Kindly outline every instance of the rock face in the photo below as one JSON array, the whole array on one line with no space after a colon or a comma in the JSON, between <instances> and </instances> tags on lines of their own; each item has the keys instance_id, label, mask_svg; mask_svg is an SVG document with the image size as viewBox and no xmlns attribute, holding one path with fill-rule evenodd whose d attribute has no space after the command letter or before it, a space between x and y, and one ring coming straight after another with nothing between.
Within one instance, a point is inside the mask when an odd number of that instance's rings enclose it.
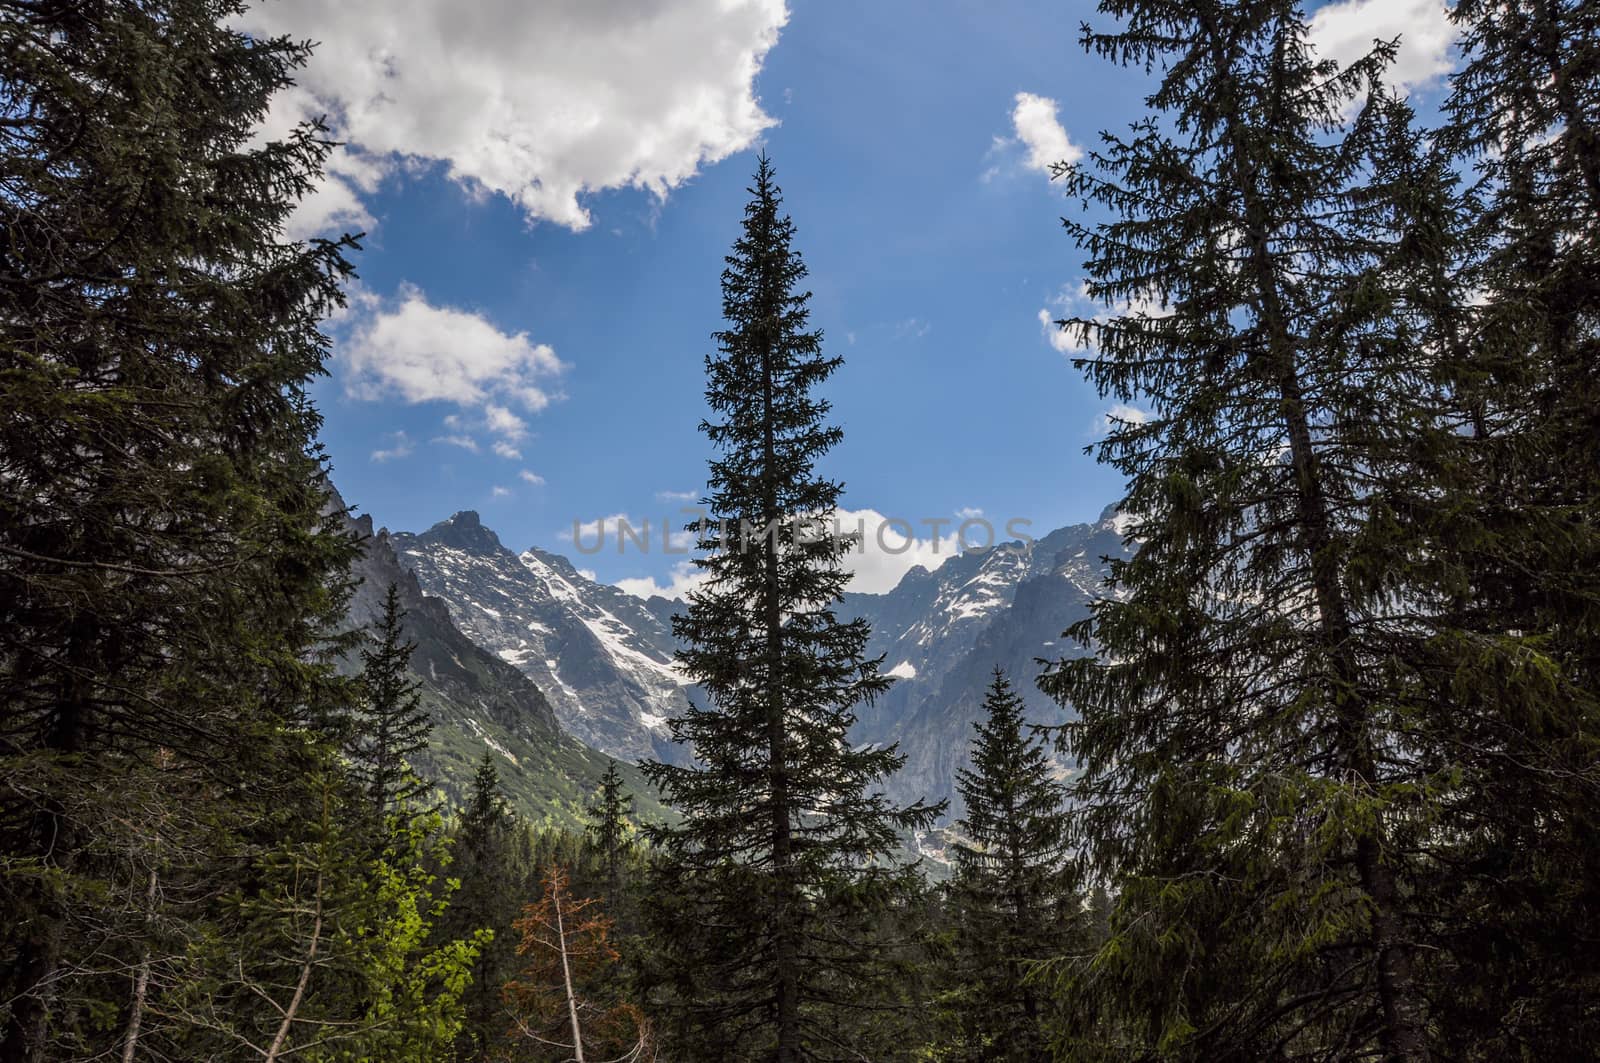
<instances>
[{"instance_id":1,"label":"rock face","mask_svg":"<svg viewBox=\"0 0 1600 1063\"><path fill-rule=\"evenodd\" d=\"M585 742L613 756L635 762L648 758L681 762L687 751L671 743L666 721L687 709L684 683L673 661L670 613L612 587L586 578L564 557L535 548L516 556L471 512L460 512L419 535L395 534L391 540L401 563L413 571L425 591L447 601L453 622L476 643L531 680L547 696L562 727Z\"/></svg>"},{"instance_id":2,"label":"rock face","mask_svg":"<svg viewBox=\"0 0 1600 1063\"><path fill-rule=\"evenodd\" d=\"M1037 723L1060 723L1066 716L1035 688L1041 662L1080 652L1060 638L1067 627L1086 616L1106 574L1105 557L1129 557L1121 519L1110 509L1095 522L1059 529L1031 543L1016 542L952 557L934 572L915 567L888 594L848 594L838 614L865 617L873 627L869 653L885 655L884 667L899 678L886 696L860 710L856 737L863 742L897 742L908 761L887 787L896 799L953 799L955 772L969 765L970 737L995 666L1006 670ZM413 571L423 590L446 601L454 626L545 691L561 726L596 748L622 759L661 758L681 763L687 751L670 742L665 720L683 711L691 693L673 663L672 614L682 603L644 601L584 577L565 557L536 548L516 556L471 512L462 512L419 535L396 534L390 539L400 563Z\"/></svg>"},{"instance_id":3,"label":"rock face","mask_svg":"<svg viewBox=\"0 0 1600 1063\"><path fill-rule=\"evenodd\" d=\"M884 668L901 677L884 698L860 713L859 737L864 741L897 742L908 760L887 787L897 799L951 799L951 816L962 812L954 789L955 771L969 766L973 723L981 717L983 696L996 666L1004 670L1023 699L1034 723L1057 724L1068 718L1061 707L1038 691L1035 681L1047 662L1083 652L1061 635L1068 627L1089 615L1089 603L1103 592L1106 559L1132 556L1122 537L1123 521L1108 509L1097 522L1059 529L1029 544L1011 543L953 557L933 572L915 568L887 595L849 595L841 612L866 617L874 629L868 652L885 655Z\"/></svg>"},{"instance_id":4,"label":"rock face","mask_svg":"<svg viewBox=\"0 0 1600 1063\"><path fill-rule=\"evenodd\" d=\"M414 766L438 782L448 799L459 800L469 786L479 757L488 749L503 759L498 768L506 794L532 819L574 824L607 766L608 758L561 730L554 709L537 686L513 666L481 648L455 625L446 601L426 595L415 574L401 562L386 531L373 532L371 518L363 516L349 522L349 527L363 538L364 549L351 574L358 582L349 606L349 626L369 630L380 615L388 586L396 585L405 614L404 634L415 645L410 668L421 685L419 693L435 725L428 757ZM658 815L662 810L635 768L624 764L624 773L644 815ZM343 664L352 673L360 664L354 656Z\"/></svg>"}]
</instances>

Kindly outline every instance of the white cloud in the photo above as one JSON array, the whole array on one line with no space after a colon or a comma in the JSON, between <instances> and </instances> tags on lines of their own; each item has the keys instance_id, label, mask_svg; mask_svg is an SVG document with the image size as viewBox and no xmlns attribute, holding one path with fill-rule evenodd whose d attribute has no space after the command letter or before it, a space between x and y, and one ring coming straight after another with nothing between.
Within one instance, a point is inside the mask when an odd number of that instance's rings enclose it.
<instances>
[{"instance_id":1,"label":"white cloud","mask_svg":"<svg viewBox=\"0 0 1600 1063\"><path fill-rule=\"evenodd\" d=\"M409 456L413 451L415 445L404 430L391 433L385 437L392 441L390 447L377 449L371 452L370 460L380 463Z\"/></svg>"},{"instance_id":2,"label":"white cloud","mask_svg":"<svg viewBox=\"0 0 1600 1063\"><path fill-rule=\"evenodd\" d=\"M883 593L891 590L910 569L918 565L933 571L958 551L954 521L948 521L939 528L939 539L934 541L931 527L924 523L909 523L910 518L891 520L871 508L858 510L839 510L838 519L842 532L851 533L864 526L861 545L843 556L842 564L853 573L847 590L865 593Z\"/></svg>"},{"instance_id":3,"label":"white cloud","mask_svg":"<svg viewBox=\"0 0 1600 1063\"><path fill-rule=\"evenodd\" d=\"M509 488L498 485L494 485L491 490L491 498L498 499L508 497L513 493Z\"/></svg>"},{"instance_id":4,"label":"white cloud","mask_svg":"<svg viewBox=\"0 0 1600 1063\"><path fill-rule=\"evenodd\" d=\"M1025 92L1016 94L1012 118L1016 137L1027 149L1026 167L1049 175L1053 163L1075 163L1083 154L1080 147L1072 143L1058 118L1058 104L1054 99Z\"/></svg>"},{"instance_id":5,"label":"white cloud","mask_svg":"<svg viewBox=\"0 0 1600 1063\"><path fill-rule=\"evenodd\" d=\"M956 519L943 519L935 542L932 528L926 523L911 524L904 520L890 520L874 509L840 510L836 513L840 533L847 535L861 530L860 546L843 555L841 565L852 574L846 589L854 592L883 593L893 588L912 567L919 565L932 571L957 552ZM676 562L663 583L652 577L631 577L615 581L616 587L641 598L653 595L679 599L705 577L688 559ZM593 550L599 525L606 528L605 549L616 550L616 522L624 517L617 515L580 525L581 543ZM684 549L693 546L689 533L673 534L674 549ZM660 533L656 525L651 525L651 550L659 549ZM570 529L560 533L560 537L571 542L573 535ZM997 527L996 540L1005 538Z\"/></svg>"},{"instance_id":6,"label":"white cloud","mask_svg":"<svg viewBox=\"0 0 1600 1063\"><path fill-rule=\"evenodd\" d=\"M519 460L523 457L521 451L505 440L498 440L493 443L491 448L496 455L508 460Z\"/></svg>"},{"instance_id":7,"label":"white cloud","mask_svg":"<svg viewBox=\"0 0 1600 1063\"><path fill-rule=\"evenodd\" d=\"M1376 39L1401 38L1397 56L1386 77L1402 89L1420 86L1450 71L1452 64L1448 52L1457 35L1444 5L1435 0L1344 0L1318 8L1310 22L1310 38L1320 58L1333 58L1343 67L1369 53Z\"/></svg>"},{"instance_id":8,"label":"white cloud","mask_svg":"<svg viewBox=\"0 0 1600 1063\"><path fill-rule=\"evenodd\" d=\"M361 197L376 191L393 166L342 144L333 148L325 160L323 180L298 202L285 224L285 236L292 240L368 231L377 224ZM298 124L321 115L327 110L302 85L292 85L274 94L267 114L255 131L254 146L288 139Z\"/></svg>"},{"instance_id":9,"label":"white cloud","mask_svg":"<svg viewBox=\"0 0 1600 1063\"><path fill-rule=\"evenodd\" d=\"M1080 282L1076 288L1064 286L1058 295L1049 300L1050 307L1040 309L1036 316L1044 336L1054 350L1064 355L1078 355L1091 352L1093 345L1080 327L1072 326L1063 329L1056 321L1074 318L1083 318L1104 324L1116 318L1132 317L1154 319L1170 316L1173 311L1153 295L1114 303L1108 307L1090 297L1087 284Z\"/></svg>"},{"instance_id":10,"label":"white cloud","mask_svg":"<svg viewBox=\"0 0 1600 1063\"><path fill-rule=\"evenodd\" d=\"M955 510L956 517L962 520L970 520L982 518L984 514L984 510L979 507L962 507Z\"/></svg>"},{"instance_id":11,"label":"white cloud","mask_svg":"<svg viewBox=\"0 0 1600 1063\"><path fill-rule=\"evenodd\" d=\"M527 469L524 469L519 472L519 478L530 485L539 486L544 485L546 481L543 477Z\"/></svg>"},{"instance_id":12,"label":"white cloud","mask_svg":"<svg viewBox=\"0 0 1600 1063\"><path fill-rule=\"evenodd\" d=\"M490 431L503 436L510 440L519 440L527 435L526 421L502 405L490 403L484 406L485 427ZM549 397L536 389L528 389L532 393L524 395L518 393L528 408L536 412L548 405Z\"/></svg>"},{"instance_id":13,"label":"white cloud","mask_svg":"<svg viewBox=\"0 0 1600 1063\"><path fill-rule=\"evenodd\" d=\"M442 444L457 447L477 454L480 450L478 442L473 437L457 434L434 437L431 441L436 444Z\"/></svg>"},{"instance_id":14,"label":"white cloud","mask_svg":"<svg viewBox=\"0 0 1600 1063\"><path fill-rule=\"evenodd\" d=\"M1056 322L1060 319L1048 309L1042 307L1037 314L1041 329L1050 346L1060 354L1067 355L1082 353L1089 349L1082 342L1078 330L1073 328L1064 328Z\"/></svg>"},{"instance_id":15,"label":"white cloud","mask_svg":"<svg viewBox=\"0 0 1600 1063\"><path fill-rule=\"evenodd\" d=\"M575 542L591 553L596 552L596 543L614 550L624 523L631 529L630 537L635 534L642 538L645 522L631 517L625 513L616 513L588 521L575 521L572 525L557 534L562 541Z\"/></svg>"},{"instance_id":16,"label":"white cloud","mask_svg":"<svg viewBox=\"0 0 1600 1063\"><path fill-rule=\"evenodd\" d=\"M1147 411L1127 403L1115 403L1110 409L1101 414L1096 423L1096 432L1100 435L1105 435L1126 425L1141 425L1147 423L1152 415Z\"/></svg>"},{"instance_id":17,"label":"white cloud","mask_svg":"<svg viewBox=\"0 0 1600 1063\"><path fill-rule=\"evenodd\" d=\"M675 563L664 584L651 577L630 577L617 580L614 585L626 593L641 598L656 596L680 600L704 581L704 573L688 560Z\"/></svg>"},{"instance_id":18,"label":"white cloud","mask_svg":"<svg viewBox=\"0 0 1600 1063\"><path fill-rule=\"evenodd\" d=\"M503 194L528 216L583 230L592 220L579 198L607 188L635 187L662 197L708 164L749 146L773 122L754 95L754 80L788 15L784 0L642 0L636 3L556 0L528 4L519 0L339 0L278 0L253 6L240 20L241 28L263 35L316 36L319 46L282 108L292 119L326 113L335 138L353 145L352 157L380 170L402 161L440 161L451 177L475 194ZM334 166L330 180L302 221L309 232L320 226L372 222L358 196L373 175L354 164Z\"/></svg>"},{"instance_id":19,"label":"white cloud","mask_svg":"<svg viewBox=\"0 0 1600 1063\"><path fill-rule=\"evenodd\" d=\"M483 428L512 442L526 435L526 422L510 408L514 406L536 413L553 399L546 384L565 368L549 345L534 343L525 332L505 333L477 313L432 305L416 287L406 285L389 301L358 292L351 311L337 323L338 351L343 364L345 389L351 397L369 400L397 397L408 403L445 401L476 413ZM458 430L468 422L459 415L450 415L445 427Z\"/></svg>"},{"instance_id":20,"label":"white cloud","mask_svg":"<svg viewBox=\"0 0 1600 1063\"><path fill-rule=\"evenodd\" d=\"M689 491L681 491L663 490L656 492L655 496L658 501L665 502L697 502L701 496L699 492Z\"/></svg>"}]
</instances>

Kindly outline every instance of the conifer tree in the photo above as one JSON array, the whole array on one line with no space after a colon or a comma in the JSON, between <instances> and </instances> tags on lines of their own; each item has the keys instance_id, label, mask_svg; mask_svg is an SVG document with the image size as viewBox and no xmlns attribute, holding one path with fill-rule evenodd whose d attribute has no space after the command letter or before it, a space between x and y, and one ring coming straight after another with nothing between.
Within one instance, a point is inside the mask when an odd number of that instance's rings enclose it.
<instances>
[{"instance_id":1,"label":"conifer tree","mask_svg":"<svg viewBox=\"0 0 1600 1063\"><path fill-rule=\"evenodd\" d=\"M627 817L633 810L633 798L625 793L622 778L615 760L610 760L594 800L586 809L590 820L586 827L587 840L599 857L606 887L608 901L614 908L622 902L623 877L629 849L629 826Z\"/></svg>"},{"instance_id":2,"label":"conifer tree","mask_svg":"<svg viewBox=\"0 0 1600 1063\"><path fill-rule=\"evenodd\" d=\"M445 937L462 937L483 929L493 930L494 937L481 948L472 971L472 983L462 997L467 1019L456 1042L456 1057L466 1060L483 1058L487 1048L498 1042L508 1025L500 989L513 968L517 936L510 929L516 914L522 884L514 879L511 848L514 819L500 785L494 754L486 749L475 772L473 784L455 830L452 872L461 884L441 925Z\"/></svg>"},{"instance_id":3,"label":"conifer tree","mask_svg":"<svg viewBox=\"0 0 1600 1063\"><path fill-rule=\"evenodd\" d=\"M820 333L809 330L805 273L769 162L763 155L722 281L724 329L715 335L718 351L706 358L707 400L714 417L700 426L718 452L710 465L708 519L697 525L705 583L689 595L688 613L673 620L681 665L707 698L671 723L674 740L691 746L695 764L645 766L684 820L651 831L662 860L662 943L681 992L673 1001L681 1029L702 1031L726 1058L772 1058L782 1062L850 1055L835 1020L840 1007L860 1006L874 967L874 946L864 930L839 914L819 915L820 897L846 892L868 907L900 873L884 862L902 831L930 822L933 809L894 807L876 786L904 760L891 748L857 748L849 739L854 706L883 692L889 681L864 654L868 626L840 620L833 611L849 576L840 563L849 543L823 526L835 513L841 485L817 474L815 463L842 438L816 390L841 364L823 353Z\"/></svg>"},{"instance_id":4,"label":"conifer tree","mask_svg":"<svg viewBox=\"0 0 1600 1063\"><path fill-rule=\"evenodd\" d=\"M431 720L418 695L420 684L409 676L409 663L416 644L405 640L402 629L404 617L396 588L392 583L386 590L383 611L368 646L361 651L363 709L352 750L355 772L367 791L377 817L409 804L430 789L430 784L416 775L410 760L415 754L426 750L432 730Z\"/></svg>"},{"instance_id":5,"label":"conifer tree","mask_svg":"<svg viewBox=\"0 0 1600 1063\"><path fill-rule=\"evenodd\" d=\"M149 1058L217 1058L304 1059L320 1063L372 1059L427 1063L447 1051L463 1021L461 997L476 955L490 937L488 930L430 942L431 932L448 906L449 889L434 896L435 876L426 865L441 858L437 813L394 820L376 856L365 846L366 790L351 783L331 756L306 781L311 808L279 809L275 816L288 821L276 845L253 861L251 880L223 899L216 925L192 943L156 1011L167 1020L143 1052Z\"/></svg>"},{"instance_id":6,"label":"conifer tree","mask_svg":"<svg viewBox=\"0 0 1600 1063\"><path fill-rule=\"evenodd\" d=\"M616 982L610 971L621 957L608 938L614 924L597 899L573 895L567 870L557 864L544 873L541 900L527 905L513 926L521 936L515 952L526 966L502 987L510 1021L511 1059L543 1060L557 1054L561 1058L649 1063L656 1058L649 1024L636 1004L612 997L609 987Z\"/></svg>"},{"instance_id":7,"label":"conifer tree","mask_svg":"<svg viewBox=\"0 0 1600 1063\"><path fill-rule=\"evenodd\" d=\"M1455 77L1443 141L1461 154L1457 165L1477 178L1470 189L1475 225L1459 283L1463 308L1453 369L1458 430L1435 458L1432 478L1449 492L1419 510L1434 570L1427 592L1442 621L1417 671L1434 708L1421 722L1459 765L1459 776L1429 841L1437 872L1418 892L1433 902L1429 917L1448 962L1436 965L1443 1055L1462 1058L1560 1058L1581 1055L1600 1035L1597 1017L1584 1003L1600 991L1600 851L1592 841L1600 832L1600 440L1600 16L1588 4L1555 1L1504 5L1466 2L1454 6L1466 63Z\"/></svg>"},{"instance_id":8,"label":"conifer tree","mask_svg":"<svg viewBox=\"0 0 1600 1063\"><path fill-rule=\"evenodd\" d=\"M1029 732L1022 701L998 668L984 701L985 718L976 722L971 770L958 770L955 784L967 810L956 826L963 839L952 848L956 873L950 890L958 926L956 975L959 982L958 1020L966 1059L1027 1061L1046 1058L1048 995L1041 984L1029 979L1030 965L1054 958L1065 948L1074 920L1066 878L1066 815L1062 785L1051 775L1054 769L1043 738Z\"/></svg>"},{"instance_id":9,"label":"conifer tree","mask_svg":"<svg viewBox=\"0 0 1600 1063\"><path fill-rule=\"evenodd\" d=\"M1087 165L1061 168L1068 194L1107 208L1110 221L1064 223L1088 254L1088 295L1118 311L1109 318L1063 321L1091 351L1077 361L1104 395L1154 407L1148 420L1117 424L1099 454L1126 474L1135 558L1111 564L1112 593L1071 633L1099 655L1066 662L1040 685L1080 714L1063 735L1083 769L1070 790L1084 870L1106 876L1117 895L1108 944L1063 980L1070 1013L1060 1049L1084 1058L1161 1052L1174 1058L1378 1057L1413 1062L1429 1057L1427 999L1418 973L1417 842L1455 763L1414 755L1418 629L1408 595L1429 558L1400 534L1390 497L1413 492L1417 454L1445 446L1454 428L1441 413L1442 300L1423 281L1441 267L1434 248L1451 240L1446 171L1418 155L1409 112L1380 86L1392 42L1341 70L1311 54L1296 4L1110 0L1101 9L1121 23L1118 32L1083 31L1088 51L1155 72L1152 111L1126 138L1107 134Z\"/></svg>"},{"instance_id":10,"label":"conifer tree","mask_svg":"<svg viewBox=\"0 0 1600 1063\"><path fill-rule=\"evenodd\" d=\"M254 39L228 27L244 4L114 0L89 5L0 2L0 61L6 72L0 139L0 227L7 233L0 257L0 620L0 934L3 1059L33 1061L107 1052L149 957L172 953L156 927L177 933L200 917L185 882L210 878L207 854L227 854L239 826L294 784L296 730L327 725L349 705L318 640L342 610L340 584L356 547L328 513L308 382L322 372L327 343L317 324L339 304L349 241L286 242L282 226L297 199L312 188L329 147L313 125L266 145L254 140L273 93L287 86L307 47L285 39ZM145 909L152 859L160 866L159 918L128 918L128 900Z\"/></svg>"}]
</instances>

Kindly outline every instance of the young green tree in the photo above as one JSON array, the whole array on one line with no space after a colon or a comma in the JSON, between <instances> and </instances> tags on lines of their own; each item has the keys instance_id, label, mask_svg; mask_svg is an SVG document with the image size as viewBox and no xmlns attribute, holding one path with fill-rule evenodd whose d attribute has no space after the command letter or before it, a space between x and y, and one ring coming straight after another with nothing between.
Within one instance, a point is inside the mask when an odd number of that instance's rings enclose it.
<instances>
[{"instance_id":1,"label":"young green tree","mask_svg":"<svg viewBox=\"0 0 1600 1063\"><path fill-rule=\"evenodd\" d=\"M483 946L472 969L472 982L463 996L466 1019L455 1045L455 1057L467 1061L486 1058L492 1047L502 1042L510 1023L500 996L503 983L511 976L515 963L516 936L511 929L525 885L512 859L513 833L517 826L501 788L495 755L486 749L474 776L473 785L455 828L452 871L461 884L440 927L444 938L459 938L485 928L494 931L494 938Z\"/></svg>"},{"instance_id":2,"label":"young green tree","mask_svg":"<svg viewBox=\"0 0 1600 1063\"><path fill-rule=\"evenodd\" d=\"M985 719L976 722L971 770L958 770L955 784L967 810L956 827L964 839L952 848L956 874L951 885L951 905L957 921L956 1016L964 1059L1028 1061L1047 1057L1048 989L1030 977L1030 965L1052 959L1065 949L1077 918L1065 874L1067 821L1063 787L1055 778L1044 738L1030 732L1022 702L998 668L984 701Z\"/></svg>"},{"instance_id":3,"label":"young green tree","mask_svg":"<svg viewBox=\"0 0 1600 1063\"><path fill-rule=\"evenodd\" d=\"M0 136L0 227L7 233L0 261L0 586L0 910L1 997L0 1060L31 1061L107 1053L130 1026L112 1018L134 1001L155 927L177 930L196 910L167 908L159 919L129 918L149 894L148 843L163 838L160 900L196 897L177 882L209 877L207 854L227 850L226 837L288 783L282 747L297 728L327 725L348 703L318 641L341 611L339 585L355 546L323 511L326 498L307 383L322 371L328 345L317 324L340 303L349 241L287 242L282 225L298 199L312 188L329 147L312 126L268 144L255 141L257 126L307 50L291 40L251 38L228 27L245 4L118 0L84 5L0 2L0 61L6 72Z\"/></svg>"},{"instance_id":4,"label":"young green tree","mask_svg":"<svg viewBox=\"0 0 1600 1063\"><path fill-rule=\"evenodd\" d=\"M437 815L393 818L383 849L374 857L362 843L366 789L348 783L330 756L307 783L308 808L281 811L296 819L280 842L253 862L251 882L225 898L218 923L192 943L173 987L156 1005L169 1024L148 1051L152 1058L259 1058L267 1061L297 1059L325 1063L388 1060L428 1063L447 1052L463 1021L461 999L478 952L491 936L487 930L432 944L428 939L448 904L448 893L435 897L429 863L441 860Z\"/></svg>"},{"instance_id":5,"label":"young green tree","mask_svg":"<svg viewBox=\"0 0 1600 1063\"><path fill-rule=\"evenodd\" d=\"M930 822L934 809L894 807L875 786L903 761L893 748L857 748L849 739L854 706L883 692L889 681L865 655L866 623L840 621L833 611L849 578L840 561L850 543L820 526L835 513L841 486L815 473L815 464L842 437L816 390L841 364L823 353L820 334L808 328L808 293L798 287L805 273L769 162L763 155L722 281L724 329L715 335L718 351L707 358L707 400L714 417L701 427L719 454L710 464L709 519L697 526L706 582L690 595L687 614L674 619L681 665L709 700L672 722L674 739L693 748L693 766L646 765L684 820L650 832L666 869L659 888L673 899L661 940L683 992L672 1002L684 1027L704 1031L728 1058L774 1058L782 1063L846 1053L836 1021L838 1009L864 1003L876 951L869 935L840 917L818 915L819 896L846 891L866 905L900 874L884 862L902 831Z\"/></svg>"},{"instance_id":6,"label":"young green tree","mask_svg":"<svg viewBox=\"0 0 1600 1063\"><path fill-rule=\"evenodd\" d=\"M633 811L634 799L626 793L617 763L612 760L603 776L593 802L585 807L590 820L585 829L588 846L598 857L608 904L615 910L626 907L623 896L625 875L632 850L631 833L628 817Z\"/></svg>"},{"instance_id":7,"label":"young green tree","mask_svg":"<svg viewBox=\"0 0 1600 1063\"><path fill-rule=\"evenodd\" d=\"M351 749L354 771L365 787L377 818L409 805L431 789L431 783L416 776L410 761L416 753L426 750L432 730L432 722L417 693L420 684L409 676L409 662L416 645L405 640L402 629L404 614L395 585L387 587L382 614L366 648L360 653L363 664L360 680L363 693L363 710Z\"/></svg>"},{"instance_id":8,"label":"young green tree","mask_svg":"<svg viewBox=\"0 0 1600 1063\"><path fill-rule=\"evenodd\" d=\"M1417 622L1412 591L1430 560L1389 499L1415 496L1416 454L1448 445L1440 302L1425 280L1440 271L1436 248L1452 239L1445 170L1418 156L1407 110L1379 84L1392 43L1341 70L1314 57L1296 4L1112 0L1101 7L1121 28L1083 34L1088 51L1155 72L1150 116L1063 174L1069 194L1106 209L1106 222L1065 222L1088 255L1088 295L1120 310L1109 319L1064 321L1091 350L1077 361L1104 395L1153 407L1150 418L1118 423L1099 453L1126 475L1135 558L1111 564L1114 590L1072 634L1099 655L1066 662L1040 685L1079 712L1064 738L1083 768L1071 790L1083 863L1109 879L1117 895L1109 942L1089 962L1066 966L1063 1051L1084 1058L1149 1053L1179 1058L1429 1058L1428 998L1418 971L1417 844L1456 768L1449 756L1417 756L1415 660L1427 629Z\"/></svg>"}]
</instances>

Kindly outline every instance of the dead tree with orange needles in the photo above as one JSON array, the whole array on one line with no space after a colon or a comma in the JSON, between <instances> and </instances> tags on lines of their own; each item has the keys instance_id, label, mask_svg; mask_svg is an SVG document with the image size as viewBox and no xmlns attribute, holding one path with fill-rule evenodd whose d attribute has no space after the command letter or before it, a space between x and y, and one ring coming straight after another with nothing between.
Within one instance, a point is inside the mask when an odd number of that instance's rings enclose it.
<instances>
[{"instance_id":1,"label":"dead tree with orange needles","mask_svg":"<svg viewBox=\"0 0 1600 1063\"><path fill-rule=\"evenodd\" d=\"M608 939L614 921L602 913L598 899L573 897L566 869L557 865L544 874L542 899L526 906L512 927L522 935L516 953L527 962L519 976L504 985L502 995L512 1022L505 1060L570 1060L574 1063L648 1063L656 1058L648 1021L636 1005L614 999L603 989L606 976L620 957Z\"/></svg>"}]
</instances>

